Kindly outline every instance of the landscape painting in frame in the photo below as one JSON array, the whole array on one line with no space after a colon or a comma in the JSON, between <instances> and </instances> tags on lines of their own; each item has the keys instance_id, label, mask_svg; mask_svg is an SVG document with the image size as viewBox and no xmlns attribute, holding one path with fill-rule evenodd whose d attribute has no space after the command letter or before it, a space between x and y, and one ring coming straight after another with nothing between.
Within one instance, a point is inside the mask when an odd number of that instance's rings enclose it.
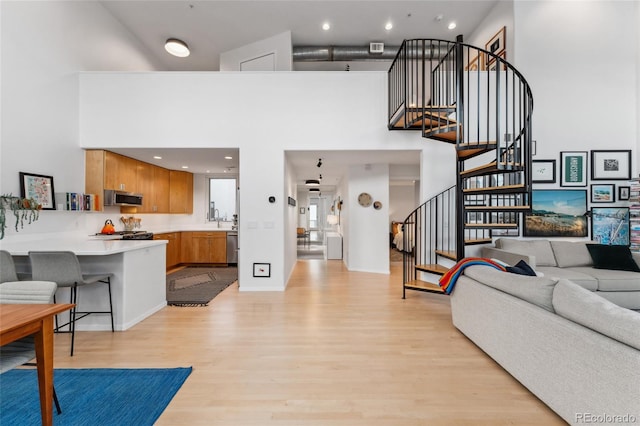
<instances>
[{"instance_id":1,"label":"landscape painting in frame","mask_svg":"<svg viewBox=\"0 0 640 426\"><path fill-rule=\"evenodd\" d=\"M623 245L628 246L630 242L630 237L629 233L630 229L629 208L625 207L608 207L606 208L592 207L592 239L600 244L613 245Z\"/></svg>"},{"instance_id":2,"label":"landscape painting in frame","mask_svg":"<svg viewBox=\"0 0 640 426\"><path fill-rule=\"evenodd\" d=\"M587 190L532 190L532 212L525 215L524 236L535 237L584 237L588 236L587 218L585 214L587 210Z\"/></svg>"}]
</instances>

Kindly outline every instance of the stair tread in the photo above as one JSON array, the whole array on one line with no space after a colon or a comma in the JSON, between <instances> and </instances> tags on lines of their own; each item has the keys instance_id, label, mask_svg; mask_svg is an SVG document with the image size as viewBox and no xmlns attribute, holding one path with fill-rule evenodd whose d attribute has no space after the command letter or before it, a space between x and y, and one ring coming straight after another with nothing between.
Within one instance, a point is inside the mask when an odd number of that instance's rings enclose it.
<instances>
[{"instance_id":1,"label":"stair tread","mask_svg":"<svg viewBox=\"0 0 640 426\"><path fill-rule=\"evenodd\" d=\"M524 184L517 184L513 185L494 186L490 187L470 188L463 189L463 193L480 193L492 191L502 191L514 189L524 189Z\"/></svg>"},{"instance_id":2,"label":"stair tread","mask_svg":"<svg viewBox=\"0 0 640 426\"><path fill-rule=\"evenodd\" d=\"M499 229L497 228L504 229L513 229L518 227L518 224L514 223L465 223L465 227L468 228L490 228Z\"/></svg>"},{"instance_id":3,"label":"stair tread","mask_svg":"<svg viewBox=\"0 0 640 426\"><path fill-rule=\"evenodd\" d=\"M492 243L492 238L482 238L480 239L471 239L465 240L465 244L468 245L483 244L488 243Z\"/></svg>"},{"instance_id":4,"label":"stair tread","mask_svg":"<svg viewBox=\"0 0 640 426\"><path fill-rule=\"evenodd\" d=\"M507 169L500 169L497 162L493 160L493 162L462 171L459 175L464 178L467 177L472 177L485 174L514 171ZM513 167L520 167L523 165L520 163L512 163L501 162L498 164L505 166L509 165Z\"/></svg>"},{"instance_id":5,"label":"stair tread","mask_svg":"<svg viewBox=\"0 0 640 426\"><path fill-rule=\"evenodd\" d=\"M416 289L433 292L440 293L444 293L441 287L436 283L429 282L420 280L413 280L404 284L404 287L410 289Z\"/></svg>"},{"instance_id":6,"label":"stair tread","mask_svg":"<svg viewBox=\"0 0 640 426\"><path fill-rule=\"evenodd\" d=\"M422 264L420 265L415 265L415 269L420 271L432 273L442 275L449 271L449 268L439 264Z\"/></svg>"},{"instance_id":7,"label":"stair tread","mask_svg":"<svg viewBox=\"0 0 640 426\"><path fill-rule=\"evenodd\" d=\"M454 261L457 260L457 255L455 251L435 250L435 252L436 254Z\"/></svg>"},{"instance_id":8,"label":"stair tread","mask_svg":"<svg viewBox=\"0 0 640 426\"><path fill-rule=\"evenodd\" d=\"M476 205L472 206L465 206L465 211L501 211L512 210L510 211L517 210L528 210L532 207L528 205L504 206L493 206Z\"/></svg>"}]
</instances>

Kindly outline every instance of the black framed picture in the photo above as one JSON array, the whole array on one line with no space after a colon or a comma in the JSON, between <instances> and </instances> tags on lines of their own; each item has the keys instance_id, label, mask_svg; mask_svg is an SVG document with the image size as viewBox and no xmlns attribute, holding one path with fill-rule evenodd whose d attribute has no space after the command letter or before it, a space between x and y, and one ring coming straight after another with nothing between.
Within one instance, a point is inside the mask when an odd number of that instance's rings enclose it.
<instances>
[{"instance_id":1,"label":"black framed picture","mask_svg":"<svg viewBox=\"0 0 640 426\"><path fill-rule=\"evenodd\" d=\"M55 199L55 192L54 188L53 177L49 176L23 172L19 172L21 197L35 200L40 205L43 210L56 210Z\"/></svg>"},{"instance_id":2,"label":"black framed picture","mask_svg":"<svg viewBox=\"0 0 640 426\"><path fill-rule=\"evenodd\" d=\"M629 180L631 177L631 150L591 150L591 180Z\"/></svg>"},{"instance_id":3,"label":"black framed picture","mask_svg":"<svg viewBox=\"0 0 640 426\"><path fill-rule=\"evenodd\" d=\"M591 235L593 240L601 244L614 245L630 245L630 216L628 207L595 207L591 209Z\"/></svg>"},{"instance_id":4,"label":"black framed picture","mask_svg":"<svg viewBox=\"0 0 640 426\"><path fill-rule=\"evenodd\" d=\"M630 186L618 186L618 200L621 201L626 201L630 199Z\"/></svg>"},{"instance_id":5,"label":"black framed picture","mask_svg":"<svg viewBox=\"0 0 640 426\"><path fill-rule=\"evenodd\" d=\"M591 184L591 203L610 203L615 202L615 184Z\"/></svg>"},{"instance_id":6,"label":"black framed picture","mask_svg":"<svg viewBox=\"0 0 640 426\"><path fill-rule=\"evenodd\" d=\"M556 160L532 160L532 181L535 183L556 183Z\"/></svg>"},{"instance_id":7,"label":"black framed picture","mask_svg":"<svg viewBox=\"0 0 640 426\"><path fill-rule=\"evenodd\" d=\"M587 187L587 167L588 153L585 151L580 151L576 152L560 152L560 186L567 187Z\"/></svg>"},{"instance_id":8,"label":"black framed picture","mask_svg":"<svg viewBox=\"0 0 640 426\"><path fill-rule=\"evenodd\" d=\"M588 233L587 218L587 190L564 189L546 190L534 190L532 192L532 212L525 215L523 235L527 237L586 237Z\"/></svg>"},{"instance_id":9,"label":"black framed picture","mask_svg":"<svg viewBox=\"0 0 640 426\"><path fill-rule=\"evenodd\" d=\"M253 277L270 277L270 263L253 263Z\"/></svg>"}]
</instances>

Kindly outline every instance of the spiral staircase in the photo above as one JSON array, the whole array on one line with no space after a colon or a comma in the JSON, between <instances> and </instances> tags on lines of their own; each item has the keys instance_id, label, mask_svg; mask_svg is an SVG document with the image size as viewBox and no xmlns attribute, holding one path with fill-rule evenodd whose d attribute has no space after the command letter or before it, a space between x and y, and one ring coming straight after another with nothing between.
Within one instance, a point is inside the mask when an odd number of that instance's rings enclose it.
<instances>
[{"instance_id":1,"label":"spiral staircase","mask_svg":"<svg viewBox=\"0 0 640 426\"><path fill-rule=\"evenodd\" d=\"M530 211L531 189L531 119L533 103L530 87L520 72L504 59L501 52L497 54L463 43L460 38L456 42L432 39L404 40L388 73L389 99L388 129L393 130L420 131L423 137L453 145L456 152L455 177L443 179L457 184L443 190L413 211L403 223L403 299L407 289L442 293L434 278L447 272L447 265L465 257L465 248L470 245L490 243L496 235L518 235L524 212Z\"/></svg>"}]
</instances>

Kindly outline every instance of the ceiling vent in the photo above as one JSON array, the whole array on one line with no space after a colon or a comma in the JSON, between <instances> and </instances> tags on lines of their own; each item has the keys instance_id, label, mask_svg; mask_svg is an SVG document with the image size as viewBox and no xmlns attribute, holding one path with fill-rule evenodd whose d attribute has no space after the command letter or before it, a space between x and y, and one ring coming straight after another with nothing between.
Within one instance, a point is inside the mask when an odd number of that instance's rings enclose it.
<instances>
[{"instance_id":1,"label":"ceiling vent","mask_svg":"<svg viewBox=\"0 0 640 426\"><path fill-rule=\"evenodd\" d=\"M371 44L370 42L369 50L371 54L382 54L384 51L384 43L376 42L372 42Z\"/></svg>"}]
</instances>

